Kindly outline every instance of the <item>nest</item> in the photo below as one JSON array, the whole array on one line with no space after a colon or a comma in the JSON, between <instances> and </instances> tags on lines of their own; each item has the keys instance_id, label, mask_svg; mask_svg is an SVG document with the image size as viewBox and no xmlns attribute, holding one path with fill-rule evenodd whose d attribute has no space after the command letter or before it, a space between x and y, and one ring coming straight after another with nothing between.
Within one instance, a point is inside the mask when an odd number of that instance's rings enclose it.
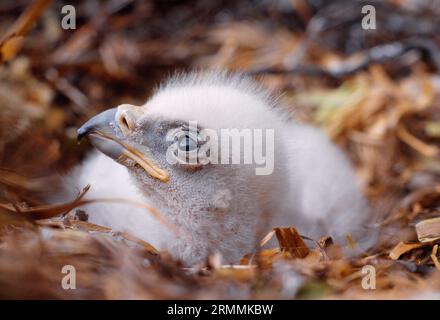
<instances>
[{"instance_id":1,"label":"nest","mask_svg":"<svg viewBox=\"0 0 440 320\"><path fill-rule=\"evenodd\" d=\"M344 8L356 12L349 0L328 5L298 1L298 5L289 9L266 7L263 1L255 6L226 1L224 5L232 11L223 11L215 4L170 4L166 11L159 2L126 1L121 5L91 1L77 5L77 15L84 21L75 31L62 31L59 26L60 12L50 1L36 1L17 18L24 8L12 1L3 1L0 6L1 22L0 113L0 298L97 299L140 299L223 298L227 299L356 298L406 298L440 290L438 277L440 233L439 215L440 195L440 115L438 101L440 90L439 66L435 58L439 22L432 8L414 6L412 1L387 1L378 18L386 21L390 12L404 20L400 30L378 30L367 37L349 38L359 26L354 22L332 16ZM310 239L294 228L274 228L262 241L262 245L276 237L278 246L246 254L238 265L222 265L220 256L213 256L203 263L189 268L140 239L84 221L88 213L76 210L83 202L82 195L68 203L49 206L44 202L45 194L52 192L58 173L66 172L81 160L89 147L75 143L75 129L89 117L111 105L143 102L156 82L170 70L178 68L211 67L248 71L259 76L261 83L282 94L280 101L297 119L323 127L352 160L375 213L381 236L374 248L355 257L344 255L343 247L357 248L349 234L346 243L334 243L332 238ZM375 290L366 290L362 285L366 266L375 267ZM73 266L76 273L76 289L64 289L65 266ZM336 22L323 31L312 27L330 20ZM220 12L229 19L229 23L213 23ZM405 29L421 20L425 22L424 28ZM289 24L283 19L291 15L301 23ZM386 48L395 48L393 56L386 60ZM40 27L30 28L37 19Z\"/></svg>"}]
</instances>

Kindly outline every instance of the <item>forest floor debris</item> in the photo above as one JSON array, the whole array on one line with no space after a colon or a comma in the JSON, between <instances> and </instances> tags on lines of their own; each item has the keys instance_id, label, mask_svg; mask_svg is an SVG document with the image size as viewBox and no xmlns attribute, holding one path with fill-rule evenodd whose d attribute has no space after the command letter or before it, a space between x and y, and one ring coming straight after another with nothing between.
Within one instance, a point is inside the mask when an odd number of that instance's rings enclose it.
<instances>
[{"instance_id":1,"label":"forest floor debris","mask_svg":"<svg viewBox=\"0 0 440 320\"><path fill-rule=\"evenodd\" d=\"M405 50L390 61L370 61L350 71L316 76L315 72L295 72L289 68L297 50L306 50L300 61L319 68L348 64L355 54L367 57L369 49L417 37L418 28L386 34L377 32L353 40L345 33L358 25L345 20L308 40L308 22L331 17L337 6L351 6L352 1L343 1L323 9L313 6L282 11L266 7L263 2L255 6L228 0L220 6L201 1L163 6L160 1L124 1L120 4L89 1L78 4L77 13L81 21L77 30L60 30L60 2L49 6L49 1L38 1L27 9L22 3L7 0L0 3L0 54L0 264L0 298L138 298L179 299L183 298L280 299L304 298L351 299L409 298L429 292L440 292L439 234L440 200L440 79L435 61L422 55L420 50ZM377 245L355 258L344 254L346 246L357 247L348 234L346 243L336 243L329 237L310 239L292 226L281 228L277 226L263 239L261 249L244 256L239 265L223 265L221 257L213 255L203 264L187 268L140 239L87 222L87 213L76 208L83 203L82 193L70 203L47 207L45 195L53 191L54 179L80 162L90 148L76 143L75 129L93 114L120 103L142 103L156 84L174 69L208 68L212 67L255 72L262 83L276 92L283 92L279 100L297 119L321 126L350 157L376 213L381 235ZM405 21L419 21L422 12L415 12L410 1L387 1ZM63 265L75 265L78 277L78 290L63 290L60 284ZM432 11L422 15L427 22L423 37L431 44L438 40L438 19ZM363 288L364 266L373 266L376 277L375 291ZM266 248L271 238L278 240L278 246ZM335 49L348 48L350 43L356 52ZM387 19L387 11L381 11L381 19ZM260 70L279 70L283 72L264 72Z\"/></svg>"}]
</instances>

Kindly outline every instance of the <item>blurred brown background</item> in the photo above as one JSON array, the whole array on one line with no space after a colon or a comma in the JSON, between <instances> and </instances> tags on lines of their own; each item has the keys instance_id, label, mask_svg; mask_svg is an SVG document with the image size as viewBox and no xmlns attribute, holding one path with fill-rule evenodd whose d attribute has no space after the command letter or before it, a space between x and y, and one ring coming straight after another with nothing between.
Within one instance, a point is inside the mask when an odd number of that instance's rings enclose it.
<instances>
[{"instance_id":1,"label":"blurred brown background","mask_svg":"<svg viewBox=\"0 0 440 320\"><path fill-rule=\"evenodd\" d=\"M378 297L396 297L398 292L426 288L432 273L438 267L436 241L414 247L399 249L392 260L388 255L399 242L418 241L413 225L422 220L439 216L440 146L439 78L440 62L439 44L440 24L439 1L419 0L357 1L347 0L329 1L319 0L179 1L175 0L155 1L116 0L104 1L44 1L2 0L0 4L0 198L8 213L44 204L43 196L54 186L53 179L79 163L89 149L87 143L77 144L76 129L86 120L100 111L124 103L143 104L160 81L176 71L215 68L234 70L251 74L277 94L281 92L280 102L300 121L311 122L324 128L351 158L380 219L384 240L371 252L370 259L384 272ZM360 262L340 262L323 266L309 261L308 277L319 286L305 289L319 296L329 294L345 296L352 294L351 281L347 276L358 273ZM65 30L61 27L62 7L68 4L76 8L76 30ZM373 4L376 10L376 30L362 29L362 6ZM267 296L279 297L276 285L269 283ZM114 297L110 294L91 292L97 296ZM180 296L168 292L160 297Z\"/></svg>"}]
</instances>

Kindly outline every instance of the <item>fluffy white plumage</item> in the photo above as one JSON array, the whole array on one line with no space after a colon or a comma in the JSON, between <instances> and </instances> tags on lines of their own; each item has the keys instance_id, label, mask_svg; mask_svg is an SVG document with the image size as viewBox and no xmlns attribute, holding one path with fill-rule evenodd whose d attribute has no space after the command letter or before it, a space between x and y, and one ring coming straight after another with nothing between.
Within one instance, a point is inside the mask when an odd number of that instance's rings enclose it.
<instances>
[{"instance_id":1,"label":"fluffy white plumage","mask_svg":"<svg viewBox=\"0 0 440 320\"><path fill-rule=\"evenodd\" d=\"M236 262L244 254L252 251L260 238L274 226L295 225L303 235L315 238L325 235L331 235L340 241L349 233L366 246L374 241L374 236L368 236L366 225L371 219L368 207L358 187L350 164L341 151L319 130L310 126L297 123L284 116L268 93L250 80L240 76L221 73L204 73L175 77L162 87L141 108L143 114L136 119L136 126L128 137L138 143L150 144L149 149L155 151L162 142L152 128L152 123L166 123L174 121L196 121L205 128L218 129L224 128L275 129L275 169L272 175L257 176L252 166L219 165L194 171L175 168L166 163L164 155L153 152L156 162L170 173L170 181L166 183L153 179L141 169L132 166L124 167L104 155L94 153L66 179L66 186L76 185L78 189L88 184L92 186L88 198L126 198L152 205L171 223L182 229L187 236L182 238L151 216L146 209L127 204L99 203L89 205L84 209L90 214L90 221L111 227L116 230L127 231L149 242L160 249L168 250L188 264L196 263L215 251L222 253L226 262Z\"/></svg>"}]
</instances>

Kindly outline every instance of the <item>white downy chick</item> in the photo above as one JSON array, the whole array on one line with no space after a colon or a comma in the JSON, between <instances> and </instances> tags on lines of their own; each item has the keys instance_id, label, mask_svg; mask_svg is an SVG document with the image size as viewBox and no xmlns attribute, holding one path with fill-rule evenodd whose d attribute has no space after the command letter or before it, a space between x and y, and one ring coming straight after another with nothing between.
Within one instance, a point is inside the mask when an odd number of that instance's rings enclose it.
<instances>
[{"instance_id":1,"label":"white downy chick","mask_svg":"<svg viewBox=\"0 0 440 320\"><path fill-rule=\"evenodd\" d=\"M127 231L161 249L167 250L188 265L200 262L213 252L221 253L225 262L237 262L245 254L254 250L262 236L276 226L295 226L302 235L317 239L328 234L343 243L348 233L365 248L374 242L375 237L367 226L372 222L368 206L357 185L354 173L344 154L317 128L294 122L282 113L269 93L245 76L214 72L175 76L164 85L142 106L121 105L97 115L78 130L79 138L87 136L95 147L107 156L94 153L66 179L66 186L75 186L79 189L91 183L88 198L126 198L152 206L172 225L177 227L181 233L157 221L145 208L126 203L97 203L85 206L91 222L108 226L116 230ZM227 140L221 133L226 129L236 129L244 146L250 131L251 150L244 147L237 149L224 148ZM203 137L205 131L216 133L219 149L215 148L214 139ZM195 164L181 163L189 160L193 154L199 155ZM172 158L177 149L184 152L185 158ZM240 164L229 164L234 156L239 156ZM260 148L264 152L256 159ZM246 156L253 161L243 162ZM213 150L220 150L217 155Z\"/></svg>"}]
</instances>

